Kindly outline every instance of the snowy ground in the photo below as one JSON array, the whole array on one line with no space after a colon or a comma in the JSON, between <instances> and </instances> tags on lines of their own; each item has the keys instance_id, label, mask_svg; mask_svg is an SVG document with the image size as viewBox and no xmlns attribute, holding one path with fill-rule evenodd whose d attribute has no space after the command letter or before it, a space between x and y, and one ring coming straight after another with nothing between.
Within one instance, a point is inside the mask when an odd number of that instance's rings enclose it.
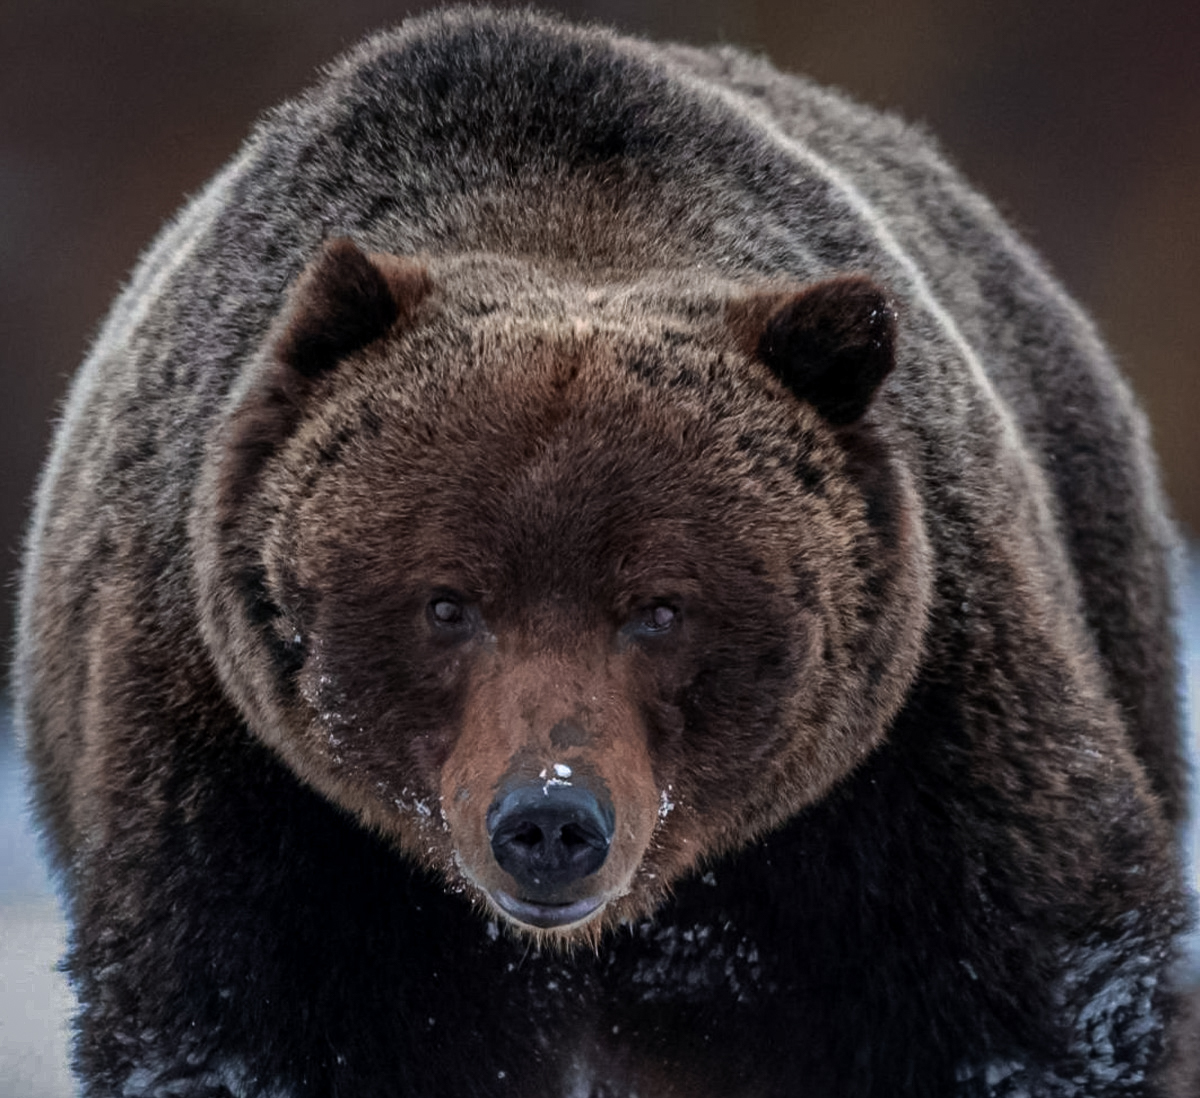
<instances>
[{"instance_id":1,"label":"snowy ground","mask_svg":"<svg viewBox=\"0 0 1200 1098\"><path fill-rule=\"evenodd\" d=\"M49 882L37 854L35 841L28 826L20 770L4 712L0 732L0 1098L65 1098L72 1093L66 1058L70 998L63 978L54 969L63 952L65 932Z\"/></svg>"},{"instance_id":2,"label":"snowy ground","mask_svg":"<svg viewBox=\"0 0 1200 1098\"><path fill-rule=\"evenodd\" d=\"M28 822L19 761L7 724L7 715L0 710L0 1098L67 1098L72 1092L66 1059L70 998L65 983L54 968L64 949L64 928ZM1193 742L1200 741L1200 547L1192 554L1184 595L1182 629L1186 658L1186 682L1191 701L1190 726Z\"/></svg>"}]
</instances>

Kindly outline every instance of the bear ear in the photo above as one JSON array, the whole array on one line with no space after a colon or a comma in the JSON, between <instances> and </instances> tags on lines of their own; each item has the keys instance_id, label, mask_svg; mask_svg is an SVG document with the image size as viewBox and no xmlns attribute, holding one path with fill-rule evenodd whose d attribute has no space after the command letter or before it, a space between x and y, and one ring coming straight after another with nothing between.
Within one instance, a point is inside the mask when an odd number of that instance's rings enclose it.
<instances>
[{"instance_id":1,"label":"bear ear","mask_svg":"<svg viewBox=\"0 0 1200 1098\"><path fill-rule=\"evenodd\" d=\"M386 334L399 321L408 321L431 288L425 268L410 260L383 254L365 255L348 237L326 241L321 251L298 278L290 294L287 322L275 345L276 359L306 379L313 379L330 370L339 360Z\"/></svg>"},{"instance_id":2,"label":"bear ear","mask_svg":"<svg viewBox=\"0 0 1200 1098\"><path fill-rule=\"evenodd\" d=\"M835 428L856 423L868 409L878 389L894 366L895 314L883 290L866 276L842 276L817 283L797 292L753 295L730 304L730 320L745 350L765 364L796 397L812 405Z\"/></svg>"}]
</instances>

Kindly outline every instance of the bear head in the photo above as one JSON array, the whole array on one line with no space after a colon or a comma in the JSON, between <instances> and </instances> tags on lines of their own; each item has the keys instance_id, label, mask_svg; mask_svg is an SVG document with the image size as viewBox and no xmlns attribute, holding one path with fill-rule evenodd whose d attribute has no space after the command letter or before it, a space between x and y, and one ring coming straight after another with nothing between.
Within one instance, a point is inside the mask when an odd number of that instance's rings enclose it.
<instances>
[{"instance_id":1,"label":"bear head","mask_svg":"<svg viewBox=\"0 0 1200 1098\"><path fill-rule=\"evenodd\" d=\"M800 286L629 284L587 288L493 256L418 262L364 251L342 238L326 244L299 279L213 442L191 520L205 637L226 690L248 727L317 791L520 930L572 942L653 910L683 874L775 827L820 797L880 743L916 671L929 599L929 563L918 501L878 404L895 355L896 319L881 289L856 275Z\"/></svg>"}]
</instances>

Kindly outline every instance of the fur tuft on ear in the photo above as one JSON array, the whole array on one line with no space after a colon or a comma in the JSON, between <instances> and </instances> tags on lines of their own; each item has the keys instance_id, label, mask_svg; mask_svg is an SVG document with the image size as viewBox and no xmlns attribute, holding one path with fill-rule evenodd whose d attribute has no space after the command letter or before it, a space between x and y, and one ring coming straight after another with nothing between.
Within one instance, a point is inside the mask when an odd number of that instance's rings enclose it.
<instances>
[{"instance_id":1,"label":"fur tuft on ear","mask_svg":"<svg viewBox=\"0 0 1200 1098\"><path fill-rule=\"evenodd\" d=\"M278 360L305 378L316 378L336 365L339 360L386 334L396 322L408 320L431 287L425 268L410 260L383 254L365 255L349 238L330 239L301 275L292 289L288 321L274 348Z\"/></svg>"},{"instance_id":2,"label":"fur tuft on ear","mask_svg":"<svg viewBox=\"0 0 1200 1098\"><path fill-rule=\"evenodd\" d=\"M730 304L730 321L745 349L765 364L796 397L812 405L832 426L847 427L861 418L894 365L895 314L882 288L865 276L843 276L820 282L799 291L754 295Z\"/></svg>"}]
</instances>

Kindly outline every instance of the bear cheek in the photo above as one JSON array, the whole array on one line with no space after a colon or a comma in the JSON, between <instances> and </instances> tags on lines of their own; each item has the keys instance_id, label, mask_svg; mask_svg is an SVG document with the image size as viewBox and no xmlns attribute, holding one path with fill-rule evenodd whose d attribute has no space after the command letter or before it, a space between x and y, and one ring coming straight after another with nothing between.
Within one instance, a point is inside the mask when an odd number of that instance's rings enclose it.
<instances>
[{"instance_id":1,"label":"bear cheek","mask_svg":"<svg viewBox=\"0 0 1200 1098\"><path fill-rule=\"evenodd\" d=\"M624 678L607 666L599 675L546 659L492 673L470 693L459 735L443 769L442 804L454 847L454 859L461 874L488 897L493 907L521 929L565 931L595 921L612 901L628 892L648 849L657 822L661 796L655 782L645 728Z\"/></svg>"}]
</instances>

